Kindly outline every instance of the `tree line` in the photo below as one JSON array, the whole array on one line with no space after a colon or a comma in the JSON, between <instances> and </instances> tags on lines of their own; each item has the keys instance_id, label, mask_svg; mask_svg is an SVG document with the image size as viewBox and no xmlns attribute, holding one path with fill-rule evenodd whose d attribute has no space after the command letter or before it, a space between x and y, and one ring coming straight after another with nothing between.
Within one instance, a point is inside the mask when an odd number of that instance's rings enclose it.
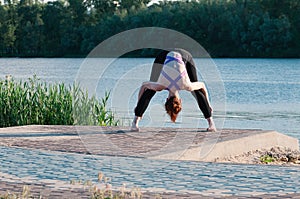
<instances>
[{"instance_id":1,"label":"tree line","mask_svg":"<svg viewBox=\"0 0 300 199\"><path fill-rule=\"evenodd\" d=\"M157 4L149 5L150 0L59 0L45 3L38 0L6 0L0 6L0 57L84 57L103 40L123 31L140 27L161 27L176 30L191 37L204 47L212 57L300 57L300 1L296 0L210 0L162 1ZM153 51L149 50L143 53L143 56L153 56ZM136 52L135 56L140 55Z\"/></svg>"}]
</instances>

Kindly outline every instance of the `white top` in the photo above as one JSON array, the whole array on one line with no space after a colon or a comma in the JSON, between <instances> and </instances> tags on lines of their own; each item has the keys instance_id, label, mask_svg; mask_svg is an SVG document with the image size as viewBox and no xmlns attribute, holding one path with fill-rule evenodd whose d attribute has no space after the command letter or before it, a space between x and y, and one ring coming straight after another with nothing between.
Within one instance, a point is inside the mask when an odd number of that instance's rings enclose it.
<instances>
[{"instance_id":1,"label":"white top","mask_svg":"<svg viewBox=\"0 0 300 199\"><path fill-rule=\"evenodd\" d=\"M174 93L179 90L190 90L191 86L191 83L188 75L186 69L186 67L183 61L180 53L171 51L167 55L165 62L159 77L157 83L166 87L168 88L166 89Z\"/></svg>"}]
</instances>

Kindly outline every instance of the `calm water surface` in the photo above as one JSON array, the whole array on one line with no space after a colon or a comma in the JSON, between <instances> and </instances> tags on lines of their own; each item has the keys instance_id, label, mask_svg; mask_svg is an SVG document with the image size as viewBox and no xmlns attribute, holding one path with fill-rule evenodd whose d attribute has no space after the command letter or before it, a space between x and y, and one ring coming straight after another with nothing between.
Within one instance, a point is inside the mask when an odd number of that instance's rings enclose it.
<instances>
[{"instance_id":1,"label":"calm water surface","mask_svg":"<svg viewBox=\"0 0 300 199\"><path fill-rule=\"evenodd\" d=\"M300 59L213 59L214 62L220 74L225 90L226 99L221 101L216 94L211 96L211 99L214 110L214 115L219 125L225 128L256 128L260 129L275 130L296 137L300 140ZM100 70L97 66L91 68L86 77L91 82L96 82L96 93L98 97L103 96L105 91L111 91L111 99L110 103L119 118L123 119L123 124L127 125L133 116L133 109L136 103L139 85L149 77L153 60L152 58L142 59L129 59L125 58L114 61L98 78L89 78L89 72ZM4 79L6 75L10 74L16 79L27 79L35 74L42 80L49 82L63 82L67 84L73 83L77 76L78 72L85 59L25 59L13 58L7 59L2 58L0 61L0 78ZM206 123L201 114L193 97L187 92L181 92L181 96L183 100L183 110L176 124L171 124L163 110L163 106L167 93L164 91L157 94L151 102L150 107L145 114L141 125L146 126L160 126L193 127L197 126L201 128L206 128ZM200 66L203 60L196 58L196 64ZM222 104L226 105L226 116L222 111ZM97 60L100 64L105 59Z\"/></svg>"}]
</instances>

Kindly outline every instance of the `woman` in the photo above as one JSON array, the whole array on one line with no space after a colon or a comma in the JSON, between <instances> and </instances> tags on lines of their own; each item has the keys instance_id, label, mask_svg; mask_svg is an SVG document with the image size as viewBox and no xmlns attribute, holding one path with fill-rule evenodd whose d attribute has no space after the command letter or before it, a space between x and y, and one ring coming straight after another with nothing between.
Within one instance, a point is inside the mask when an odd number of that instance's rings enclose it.
<instances>
[{"instance_id":1,"label":"woman","mask_svg":"<svg viewBox=\"0 0 300 199\"><path fill-rule=\"evenodd\" d=\"M208 93L204 83L197 80L196 69L194 62L190 53L182 49L173 49L175 50L161 52L156 58L153 65L150 81L148 82L144 82L140 88L137 105L135 109L135 117L132 123L131 131L139 131L138 125L151 99L157 91L167 90L169 91L169 95L165 104L165 108L172 121L175 122L178 114L181 110L181 100L178 91L183 90L191 91L197 101L198 105L204 116L207 120L209 126L206 131L216 131L216 128L212 118L212 109L209 102Z\"/></svg>"}]
</instances>

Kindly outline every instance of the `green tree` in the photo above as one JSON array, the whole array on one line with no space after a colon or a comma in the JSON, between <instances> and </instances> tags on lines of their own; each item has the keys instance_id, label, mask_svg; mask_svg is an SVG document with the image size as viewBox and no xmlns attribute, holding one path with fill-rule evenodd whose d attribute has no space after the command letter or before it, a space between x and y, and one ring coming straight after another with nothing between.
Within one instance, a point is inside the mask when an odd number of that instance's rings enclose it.
<instances>
[{"instance_id":1,"label":"green tree","mask_svg":"<svg viewBox=\"0 0 300 199\"><path fill-rule=\"evenodd\" d=\"M2 55L5 56L11 56L15 54L16 54L16 39L17 19L17 15L15 11L16 9L15 5L11 2L10 1L5 4L6 5L1 5L0 8L0 17L1 15L0 22L0 50Z\"/></svg>"},{"instance_id":2,"label":"green tree","mask_svg":"<svg viewBox=\"0 0 300 199\"><path fill-rule=\"evenodd\" d=\"M65 56L79 56L81 53L81 45L83 38L83 33L87 23L86 21L87 17L87 10L86 6L83 2L82 0L69 0L69 5L67 5L65 9L63 14L63 18L61 24L61 29L60 33L61 35L61 39L62 51Z\"/></svg>"},{"instance_id":3,"label":"green tree","mask_svg":"<svg viewBox=\"0 0 300 199\"><path fill-rule=\"evenodd\" d=\"M119 10L120 9L122 9L126 10L127 13L131 13L133 12L135 13L142 9L146 8L147 4L151 1L149 0L119 0L117 5L118 5Z\"/></svg>"},{"instance_id":4,"label":"green tree","mask_svg":"<svg viewBox=\"0 0 300 199\"><path fill-rule=\"evenodd\" d=\"M51 56L49 57L58 56L62 56L61 37L61 32L63 16L65 12L66 11L64 7L63 2L59 1L55 1L53 2L48 2L44 8L43 11L42 15L42 19L44 23L43 28L44 33L43 52L45 56Z\"/></svg>"},{"instance_id":5,"label":"green tree","mask_svg":"<svg viewBox=\"0 0 300 199\"><path fill-rule=\"evenodd\" d=\"M86 0L85 2L85 6L89 11L91 15L93 15L94 18L96 22L97 22L106 16L112 15L115 13L117 5L117 2L114 0Z\"/></svg>"},{"instance_id":6,"label":"green tree","mask_svg":"<svg viewBox=\"0 0 300 199\"><path fill-rule=\"evenodd\" d=\"M278 18L271 18L268 14L268 13L263 16L263 24L259 27L260 31L260 34L264 51L268 57L269 56L274 57L282 55L282 49L283 49L287 48L292 39L290 29L290 23L288 19L285 15L282 15Z\"/></svg>"},{"instance_id":7,"label":"green tree","mask_svg":"<svg viewBox=\"0 0 300 199\"><path fill-rule=\"evenodd\" d=\"M76 26L80 26L80 25L85 23L86 13L87 10L83 2L83 0L68 0L69 5L68 6L68 12L69 12L72 19L73 19L75 27Z\"/></svg>"},{"instance_id":8,"label":"green tree","mask_svg":"<svg viewBox=\"0 0 300 199\"><path fill-rule=\"evenodd\" d=\"M25 1L21 1L18 7L18 12L19 22L17 30L17 46L19 53L20 56L40 56L43 38L43 30L42 32L43 21L41 17L41 12L42 8L40 4L35 4L34 5L32 1L23 0Z\"/></svg>"},{"instance_id":9,"label":"green tree","mask_svg":"<svg viewBox=\"0 0 300 199\"><path fill-rule=\"evenodd\" d=\"M146 7L150 0L74 0L49 2L45 4L37 2L37 0L5 0L5 4L0 6L0 52L2 56L84 56L98 44L113 35L129 29L149 26L169 28L183 33L198 41L213 57L275 57L279 56L290 57L299 57L300 41L300 1L290 0L283 1L275 0L217 0L165 1ZM142 50L132 55L153 55L154 50Z\"/></svg>"}]
</instances>

